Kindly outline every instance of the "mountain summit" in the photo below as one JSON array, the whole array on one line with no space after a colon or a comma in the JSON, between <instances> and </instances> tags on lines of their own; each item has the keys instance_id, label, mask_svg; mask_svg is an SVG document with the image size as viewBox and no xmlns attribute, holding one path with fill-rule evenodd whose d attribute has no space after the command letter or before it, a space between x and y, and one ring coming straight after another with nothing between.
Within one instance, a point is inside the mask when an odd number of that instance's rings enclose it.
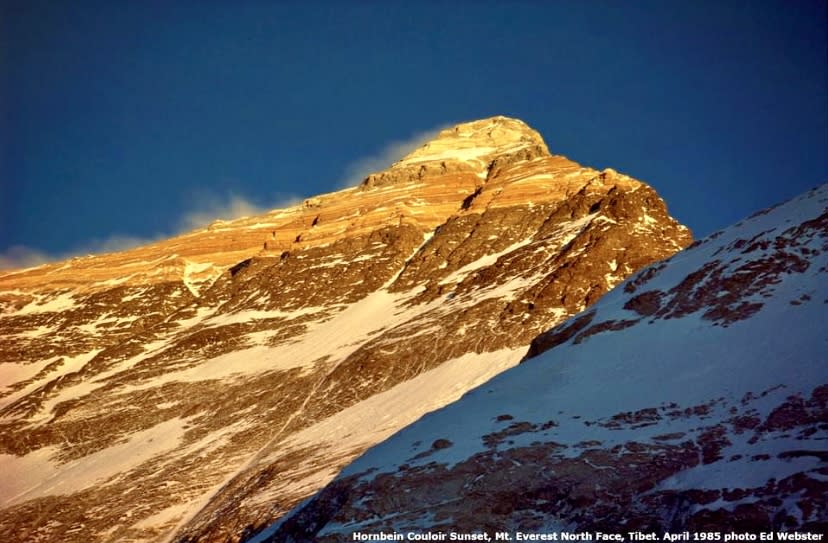
<instances>
[{"instance_id":1,"label":"mountain summit","mask_svg":"<svg viewBox=\"0 0 828 543\"><path fill-rule=\"evenodd\" d=\"M543 139L537 132L522 121L501 116L465 123L440 131L437 137L404 157L391 168L398 168L425 162L442 161L463 162L475 165L480 172L484 171L494 158L503 155L510 155L523 150L529 150L539 156L548 156L549 152Z\"/></svg>"},{"instance_id":2,"label":"mountain summit","mask_svg":"<svg viewBox=\"0 0 828 543\"><path fill-rule=\"evenodd\" d=\"M650 186L613 170L596 171L549 152L540 136L520 120L498 117L452 127L382 172L371 174L357 187L309 198L294 206L232 221L218 221L206 228L124 252L87 257L0 275L0 535L6 541L239 541L274 521L325 485L353 458L419 417L460 397L464 392L519 362L536 336L585 309L638 269L675 253L692 242L689 230L670 217L663 201Z\"/></svg>"},{"instance_id":3,"label":"mountain summit","mask_svg":"<svg viewBox=\"0 0 828 543\"><path fill-rule=\"evenodd\" d=\"M471 174L483 181L487 179L494 168L499 168L508 163L542 157L550 157L549 152L541 136L522 121L501 116L461 124L441 131L432 139L393 164L388 170L367 177L363 183L363 187L372 187L398 181L439 177L449 173Z\"/></svg>"}]
</instances>

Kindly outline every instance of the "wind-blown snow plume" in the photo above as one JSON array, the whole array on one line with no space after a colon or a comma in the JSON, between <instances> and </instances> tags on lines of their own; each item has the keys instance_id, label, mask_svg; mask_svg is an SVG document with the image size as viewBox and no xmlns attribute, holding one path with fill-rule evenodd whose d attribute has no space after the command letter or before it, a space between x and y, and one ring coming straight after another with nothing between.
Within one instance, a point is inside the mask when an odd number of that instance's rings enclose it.
<instances>
[{"instance_id":1,"label":"wind-blown snow plume","mask_svg":"<svg viewBox=\"0 0 828 543\"><path fill-rule=\"evenodd\" d=\"M346 166L343 179L338 183L339 187L346 188L358 185L370 174L386 169L393 163L434 138L438 133L452 125L446 124L428 130L416 133L405 139L392 141L386 144L377 153L355 160Z\"/></svg>"}]
</instances>

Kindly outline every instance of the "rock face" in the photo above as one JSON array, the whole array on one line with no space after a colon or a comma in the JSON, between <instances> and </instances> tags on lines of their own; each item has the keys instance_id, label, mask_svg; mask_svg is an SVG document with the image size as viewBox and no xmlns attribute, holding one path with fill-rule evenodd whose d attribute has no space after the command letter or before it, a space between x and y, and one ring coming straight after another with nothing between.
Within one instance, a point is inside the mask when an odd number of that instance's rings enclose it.
<instances>
[{"instance_id":1,"label":"rock face","mask_svg":"<svg viewBox=\"0 0 828 543\"><path fill-rule=\"evenodd\" d=\"M323 486L354 457L416 419L516 363L539 333L585 309L639 268L672 254L691 243L690 232L671 218L659 196L647 185L612 170L596 171L549 153L540 135L519 120L497 117L456 126L358 186L260 216L226 222L122 253L88 257L0 275L0 539L7 541L238 541L268 525Z\"/></svg>"},{"instance_id":2,"label":"rock face","mask_svg":"<svg viewBox=\"0 0 828 543\"><path fill-rule=\"evenodd\" d=\"M353 533L426 532L496 533L601 532L625 535L629 532L672 533L797 531L823 535L828 527L828 385L826 315L828 300L828 184L780 206L758 213L670 258L640 271L580 315L538 336L522 364L505 372L446 407L423 418L365 454L311 500L262 535L266 541L347 541Z\"/></svg>"}]
</instances>

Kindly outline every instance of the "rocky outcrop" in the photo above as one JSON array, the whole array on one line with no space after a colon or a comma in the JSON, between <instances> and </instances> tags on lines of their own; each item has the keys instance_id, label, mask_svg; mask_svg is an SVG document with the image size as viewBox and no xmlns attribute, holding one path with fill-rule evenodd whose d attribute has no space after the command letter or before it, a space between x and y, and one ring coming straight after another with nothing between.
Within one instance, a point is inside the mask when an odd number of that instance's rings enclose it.
<instances>
[{"instance_id":1,"label":"rocky outcrop","mask_svg":"<svg viewBox=\"0 0 828 543\"><path fill-rule=\"evenodd\" d=\"M549 153L540 135L519 120L497 117L456 126L356 187L308 199L295 206L256 217L216 223L207 228L126 252L90 257L0 274L0 385L0 535L4 540L47 541L237 541L265 526L323 486L345 463L397 430L519 361L533 337L590 305L640 267L670 255L692 242L689 231L671 218L659 196L645 184L611 170L597 171Z\"/></svg>"}]
</instances>

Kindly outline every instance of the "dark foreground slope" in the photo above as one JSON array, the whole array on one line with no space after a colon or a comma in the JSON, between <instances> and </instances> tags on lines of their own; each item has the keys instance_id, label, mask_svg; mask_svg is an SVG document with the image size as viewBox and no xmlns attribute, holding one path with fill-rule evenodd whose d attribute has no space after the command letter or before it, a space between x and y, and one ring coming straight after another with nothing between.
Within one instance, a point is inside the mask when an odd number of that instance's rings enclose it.
<instances>
[{"instance_id":1,"label":"dark foreground slope","mask_svg":"<svg viewBox=\"0 0 828 543\"><path fill-rule=\"evenodd\" d=\"M445 408L427 416L366 453L307 504L260 538L272 541L346 541L356 532L533 532L593 530L629 532L800 530L822 533L828 526L828 446L828 333L828 184L784 204L757 214L630 278L590 309L537 338L523 364L496 377Z\"/></svg>"}]
</instances>

